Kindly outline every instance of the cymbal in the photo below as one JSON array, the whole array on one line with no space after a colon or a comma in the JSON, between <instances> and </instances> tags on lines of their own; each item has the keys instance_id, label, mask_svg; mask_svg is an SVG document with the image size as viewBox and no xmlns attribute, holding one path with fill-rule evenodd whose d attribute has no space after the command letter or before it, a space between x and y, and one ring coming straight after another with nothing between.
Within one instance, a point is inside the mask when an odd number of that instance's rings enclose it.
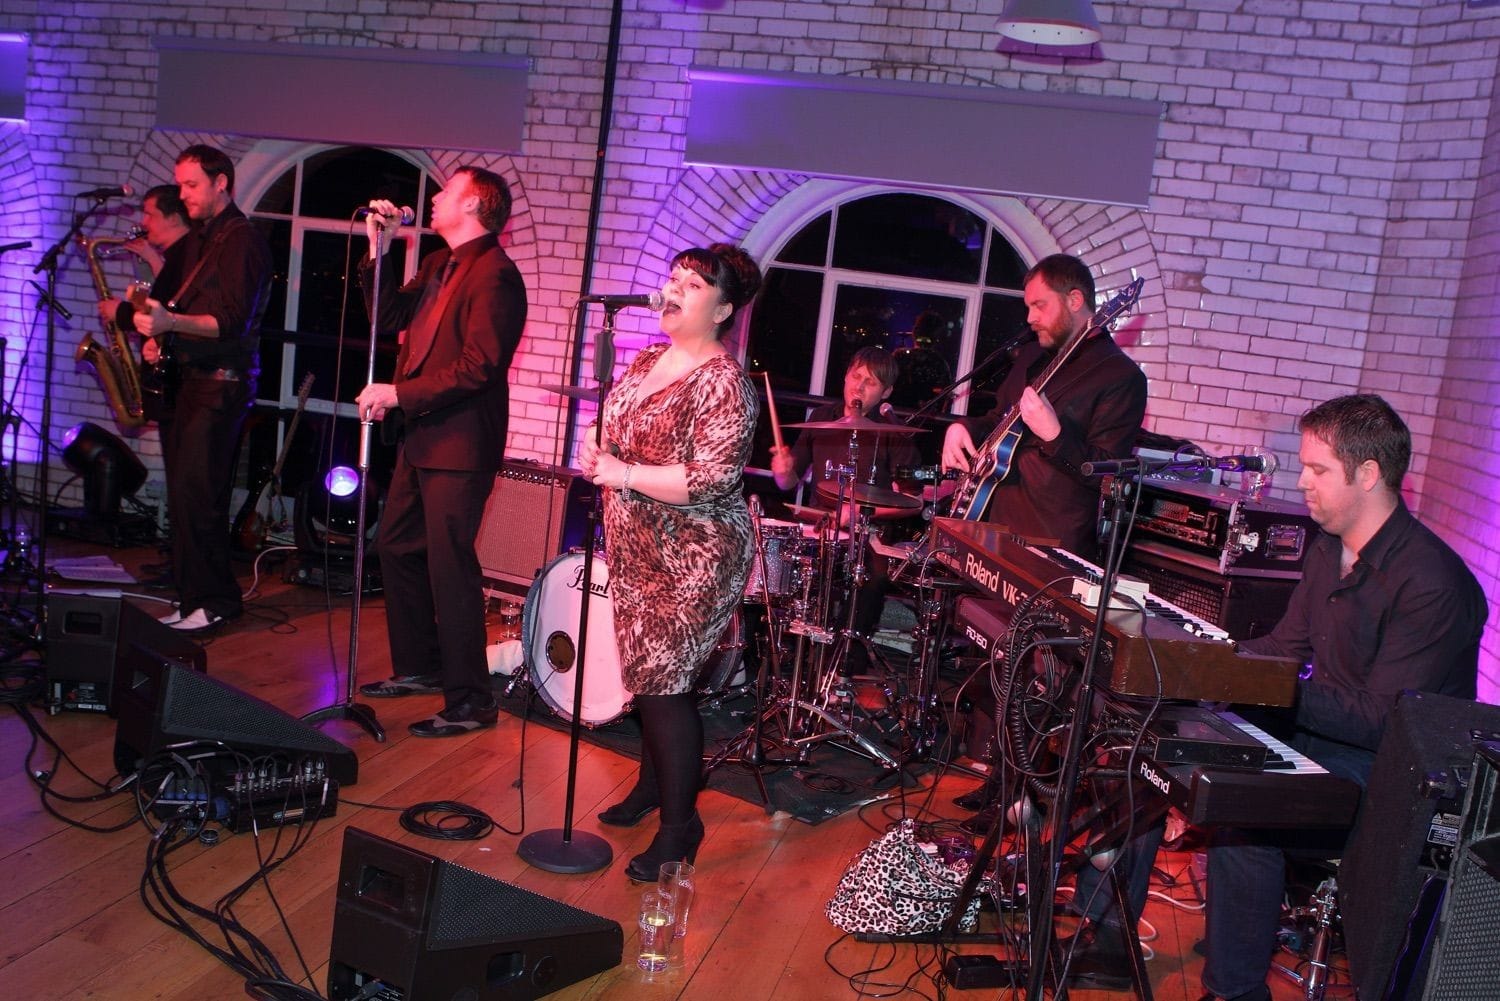
<instances>
[{"instance_id":1,"label":"cymbal","mask_svg":"<svg viewBox=\"0 0 1500 1001\"><path fill-rule=\"evenodd\" d=\"M850 489L856 504L904 512L915 511L921 509L922 503L920 498L868 484L854 483ZM836 482L826 481L818 486L819 495L832 500L837 500L838 490Z\"/></svg>"},{"instance_id":2,"label":"cymbal","mask_svg":"<svg viewBox=\"0 0 1500 1001\"><path fill-rule=\"evenodd\" d=\"M925 429L871 420L861 417L847 417L833 421L819 421L784 424L785 428L834 431L849 433L857 432L878 435L899 435L906 436L925 433Z\"/></svg>"},{"instance_id":3,"label":"cymbal","mask_svg":"<svg viewBox=\"0 0 1500 1001\"><path fill-rule=\"evenodd\" d=\"M553 384L545 384L540 386L541 389L585 402L599 403L599 391L594 388Z\"/></svg>"}]
</instances>

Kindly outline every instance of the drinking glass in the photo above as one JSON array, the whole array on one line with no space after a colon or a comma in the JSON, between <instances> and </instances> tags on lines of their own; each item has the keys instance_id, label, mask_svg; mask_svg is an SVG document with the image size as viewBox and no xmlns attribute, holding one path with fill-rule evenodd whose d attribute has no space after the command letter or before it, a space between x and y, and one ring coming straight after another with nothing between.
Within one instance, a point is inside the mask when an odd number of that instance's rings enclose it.
<instances>
[{"instance_id":1,"label":"drinking glass","mask_svg":"<svg viewBox=\"0 0 1500 1001\"><path fill-rule=\"evenodd\" d=\"M678 938L685 936L687 929L687 920L692 903L695 889L695 865L685 861L670 861L660 865L658 886L660 891L671 899L675 922L674 936Z\"/></svg>"},{"instance_id":2,"label":"drinking glass","mask_svg":"<svg viewBox=\"0 0 1500 1001\"><path fill-rule=\"evenodd\" d=\"M671 897L657 887L644 892L642 896L638 920L640 939L637 965L643 972L654 973L665 971L668 965L669 950L674 937L674 916Z\"/></svg>"}]
</instances>

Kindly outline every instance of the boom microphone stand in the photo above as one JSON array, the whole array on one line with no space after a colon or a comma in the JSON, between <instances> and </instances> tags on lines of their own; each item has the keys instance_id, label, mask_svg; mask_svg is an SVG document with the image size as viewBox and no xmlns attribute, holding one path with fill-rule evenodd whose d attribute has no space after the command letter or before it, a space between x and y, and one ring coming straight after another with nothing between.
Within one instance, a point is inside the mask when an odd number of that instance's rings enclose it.
<instances>
[{"instance_id":1,"label":"boom microphone stand","mask_svg":"<svg viewBox=\"0 0 1500 1001\"><path fill-rule=\"evenodd\" d=\"M590 508L584 546L578 633L574 666L574 696L569 732L568 766L562 828L540 830L523 838L518 846L518 855L530 865L555 873L577 874L596 871L609 865L614 857L609 842L595 834L574 831L573 824L578 755L581 738L581 718L594 559L603 494L602 488L596 487ZM615 312L622 308L620 304L605 303L605 320L596 342L594 359L595 377L599 387L599 418L595 423L595 445L602 446L603 409L613 384L614 351L613 342Z\"/></svg>"},{"instance_id":2,"label":"boom microphone stand","mask_svg":"<svg viewBox=\"0 0 1500 1001\"><path fill-rule=\"evenodd\" d=\"M385 732L372 708L356 701L360 614L364 587L364 566L367 543L366 510L374 420L361 414L358 460L359 478L357 503L355 549L353 572L354 579L345 696L341 701L302 716L304 722L315 723L330 719L350 720L359 724L378 742L385 742ZM383 227L378 231L374 259L366 385L374 382L385 234Z\"/></svg>"}]
</instances>

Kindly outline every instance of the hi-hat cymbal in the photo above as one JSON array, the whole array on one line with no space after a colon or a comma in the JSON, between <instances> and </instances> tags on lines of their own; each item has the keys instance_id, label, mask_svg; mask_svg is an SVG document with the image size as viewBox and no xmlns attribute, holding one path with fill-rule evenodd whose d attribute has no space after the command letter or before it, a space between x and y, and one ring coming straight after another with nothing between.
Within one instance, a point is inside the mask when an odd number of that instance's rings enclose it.
<instances>
[{"instance_id":1,"label":"hi-hat cymbal","mask_svg":"<svg viewBox=\"0 0 1500 1001\"><path fill-rule=\"evenodd\" d=\"M599 393L598 389L575 386L569 386L554 384L545 384L540 386L541 389L585 402L599 403Z\"/></svg>"},{"instance_id":2,"label":"hi-hat cymbal","mask_svg":"<svg viewBox=\"0 0 1500 1001\"><path fill-rule=\"evenodd\" d=\"M925 429L890 423L875 421L861 417L847 417L832 421L819 421L785 424L785 428L834 431L849 433L857 432L878 435L914 435L925 432Z\"/></svg>"},{"instance_id":3,"label":"hi-hat cymbal","mask_svg":"<svg viewBox=\"0 0 1500 1001\"><path fill-rule=\"evenodd\" d=\"M851 492L856 504L881 509L890 509L894 512L907 512L919 510L923 504L920 498L868 484L855 483L851 485ZM838 484L833 481L826 481L818 486L820 496L836 501L838 497Z\"/></svg>"}]
</instances>

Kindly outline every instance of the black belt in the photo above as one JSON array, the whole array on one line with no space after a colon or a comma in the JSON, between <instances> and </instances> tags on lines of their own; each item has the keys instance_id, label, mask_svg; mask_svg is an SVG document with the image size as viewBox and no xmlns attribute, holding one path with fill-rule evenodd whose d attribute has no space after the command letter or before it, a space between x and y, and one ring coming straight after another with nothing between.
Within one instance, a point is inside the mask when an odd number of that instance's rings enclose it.
<instances>
[{"instance_id":1,"label":"black belt","mask_svg":"<svg viewBox=\"0 0 1500 1001\"><path fill-rule=\"evenodd\" d=\"M189 377L206 380L231 382L244 380L245 376L242 370L224 367L213 369L195 366L188 369Z\"/></svg>"}]
</instances>

